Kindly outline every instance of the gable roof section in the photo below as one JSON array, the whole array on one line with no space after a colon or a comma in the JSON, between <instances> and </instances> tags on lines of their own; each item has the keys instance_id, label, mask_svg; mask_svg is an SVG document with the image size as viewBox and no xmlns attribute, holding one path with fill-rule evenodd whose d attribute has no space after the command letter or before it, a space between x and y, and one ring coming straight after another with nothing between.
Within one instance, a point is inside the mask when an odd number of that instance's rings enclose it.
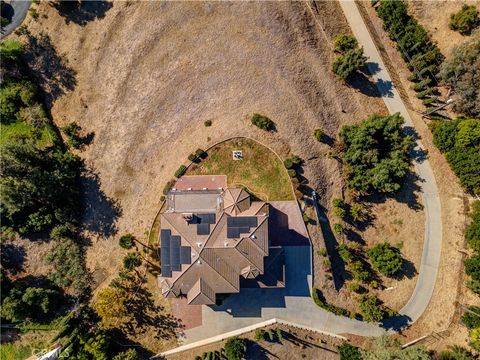
<instances>
[{"instance_id":1,"label":"gable roof section","mask_svg":"<svg viewBox=\"0 0 480 360\"><path fill-rule=\"evenodd\" d=\"M187 304L215 304L216 296L214 291L207 283L203 278L199 278L197 282L195 283L187 294Z\"/></svg>"}]
</instances>

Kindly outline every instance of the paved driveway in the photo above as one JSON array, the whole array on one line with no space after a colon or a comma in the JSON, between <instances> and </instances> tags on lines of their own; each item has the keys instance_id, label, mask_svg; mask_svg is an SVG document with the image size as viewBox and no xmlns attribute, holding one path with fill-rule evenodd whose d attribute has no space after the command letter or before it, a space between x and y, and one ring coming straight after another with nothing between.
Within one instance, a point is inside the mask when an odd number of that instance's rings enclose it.
<instances>
[{"instance_id":1,"label":"paved driveway","mask_svg":"<svg viewBox=\"0 0 480 360\"><path fill-rule=\"evenodd\" d=\"M31 3L31 1L19 0L14 0L10 1L5 2L10 5L9 10L13 12L13 14L8 14L8 17L11 17L12 22L8 25L2 28L0 33L0 37L2 38L7 35L14 31L17 27L21 25L27 14Z\"/></svg>"}]
</instances>

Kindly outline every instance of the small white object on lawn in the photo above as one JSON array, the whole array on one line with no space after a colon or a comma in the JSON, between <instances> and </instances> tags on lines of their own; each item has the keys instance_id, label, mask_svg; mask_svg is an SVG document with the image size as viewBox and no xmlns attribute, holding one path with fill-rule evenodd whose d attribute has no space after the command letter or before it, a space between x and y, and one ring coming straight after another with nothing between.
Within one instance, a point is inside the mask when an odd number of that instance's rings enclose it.
<instances>
[{"instance_id":1,"label":"small white object on lawn","mask_svg":"<svg viewBox=\"0 0 480 360\"><path fill-rule=\"evenodd\" d=\"M233 153L233 160L243 160L243 154L242 150L234 150Z\"/></svg>"}]
</instances>

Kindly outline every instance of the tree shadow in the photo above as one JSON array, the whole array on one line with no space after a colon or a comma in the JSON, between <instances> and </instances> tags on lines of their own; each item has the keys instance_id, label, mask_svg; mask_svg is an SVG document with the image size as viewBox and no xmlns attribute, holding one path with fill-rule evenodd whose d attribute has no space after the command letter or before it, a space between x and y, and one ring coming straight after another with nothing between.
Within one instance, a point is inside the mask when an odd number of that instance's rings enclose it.
<instances>
[{"instance_id":1,"label":"tree shadow","mask_svg":"<svg viewBox=\"0 0 480 360\"><path fill-rule=\"evenodd\" d=\"M330 259L332 271L331 271L335 288L337 291L342 288L346 280L350 279L350 275L346 270L345 265L343 261L340 257L337 250L338 243L336 238L332 230L330 223L326 214L326 209L322 205L318 203L318 207L321 214L319 214L324 221L320 221L320 225L321 229L325 242L326 249Z\"/></svg>"},{"instance_id":2,"label":"tree shadow","mask_svg":"<svg viewBox=\"0 0 480 360\"><path fill-rule=\"evenodd\" d=\"M178 335L181 328L180 321L172 315L166 312L164 308L155 304L152 294L141 285L132 295L132 297L127 304L128 313L132 314L132 319L122 325L124 331L129 334L145 333L149 329L154 329L155 333L154 337L157 339L171 339ZM134 291L132 288L130 291Z\"/></svg>"},{"instance_id":3,"label":"tree shadow","mask_svg":"<svg viewBox=\"0 0 480 360\"><path fill-rule=\"evenodd\" d=\"M406 277L406 278L411 279L416 275L417 275L417 271L413 262L404 258L402 258L402 267L398 273L394 277L395 279L400 280L401 280Z\"/></svg>"},{"instance_id":4,"label":"tree shadow","mask_svg":"<svg viewBox=\"0 0 480 360\"><path fill-rule=\"evenodd\" d=\"M380 79L374 82L370 80L368 76L377 74L381 70L378 63L371 62L367 62L357 73L348 80L348 84L353 88L358 90L362 93L368 96L373 97L393 97L393 85L392 81L387 81Z\"/></svg>"},{"instance_id":5,"label":"tree shadow","mask_svg":"<svg viewBox=\"0 0 480 360\"><path fill-rule=\"evenodd\" d=\"M104 18L107 11L113 7L113 3L105 1L85 1L71 0L69 1L60 1L50 2L50 5L54 7L58 12L60 16L64 17L66 23L68 24L71 22L84 27L88 22Z\"/></svg>"},{"instance_id":6,"label":"tree shadow","mask_svg":"<svg viewBox=\"0 0 480 360\"><path fill-rule=\"evenodd\" d=\"M48 35L41 34L36 37L28 33L24 53L26 61L30 68L32 74L45 94L46 107L51 108L53 101L65 93L74 89L77 83L76 78L76 73L67 63L63 56L58 54Z\"/></svg>"},{"instance_id":7,"label":"tree shadow","mask_svg":"<svg viewBox=\"0 0 480 360\"><path fill-rule=\"evenodd\" d=\"M2 1L1 10L1 16L4 18L8 20L8 24L10 24L12 22L15 11L11 4L7 3ZM4 27L5 26L2 26L2 31Z\"/></svg>"},{"instance_id":8,"label":"tree shadow","mask_svg":"<svg viewBox=\"0 0 480 360\"><path fill-rule=\"evenodd\" d=\"M10 273L14 275L23 271L24 271L24 264L26 256L26 252L23 246L18 245L10 243L1 243L0 247L1 251L0 254L1 264L3 268L7 269Z\"/></svg>"},{"instance_id":9,"label":"tree shadow","mask_svg":"<svg viewBox=\"0 0 480 360\"><path fill-rule=\"evenodd\" d=\"M382 328L386 329L387 330L393 330L396 332L400 332L404 330L410 326L412 320L409 316L405 315L395 315L397 316L390 317L382 320L380 324Z\"/></svg>"},{"instance_id":10,"label":"tree shadow","mask_svg":"<svg viewBox=\"0 0 480 360\"><path fill-rule=\"evenodd\" d=\"M278 359L278 356L277 356L264 347L258 342L253 341L249 339L245 339L246 347L245 359L266 360L274 358L274 359Z\"/></svg>"},{"instance_id":11,"label":"tree shadow","mask_svg":"<svg viewBox=\"0 0 480 360\"><path fill-rule=\"evenodd\" d=\"M118 219L122 214L122 210L120 204L115 200L107 196L101 189L101 182L97 174L90 169L83 169L80 179L81 188L84 195L82 198L83 204L83 213L82 226L87 230L99 236L106 237L117 234L117 227L116 223Z\"/></svg>"}]
</instances>

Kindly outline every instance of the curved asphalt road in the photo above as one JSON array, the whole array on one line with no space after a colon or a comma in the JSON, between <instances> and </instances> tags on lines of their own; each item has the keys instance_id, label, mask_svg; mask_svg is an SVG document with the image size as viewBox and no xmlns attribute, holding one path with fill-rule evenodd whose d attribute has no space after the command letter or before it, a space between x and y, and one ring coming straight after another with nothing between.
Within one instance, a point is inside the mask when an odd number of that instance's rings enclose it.
<instances>
[{"instance_id":1,"label":"curved asphalt road","mask_svg":"<svg viewBox=\"0 0 480 360\"><path fill-rule=\"evenodd\" d=\"M337 334L346 333L364 336L378 336L386 331L399 330L418 320L429 304L435 285L440 258L442 237L441 206L435 179L427 158L414 157L415 168L418 175L426 218L423 252L417 282L411 297L407 303L400 311L400 315L381 324L374 324L335 315L316 306L309 295L309 288L311 288L311 276L310 272L311 246L293 246L285 247L286 267L286 283L291 284L284 290L267 291L250 289L242 289L241 293L226 299L224 309L215 309L202 305L203 324L197 327L184 331L184 343L198 346L209 342L209 338L249 326L269 319L278 318L321 331ZM377 86L390 113L398 112L405 118L406 126L413 129L414 125L404 104L395 88L354 1L345 0L339 2L353 33L369 58L370 68ZM422 154L423 145L417 140L413 153Z\"/></svg>"},{"instance_id":2,"label":"curved asphalt road","mask_svg":"<svg viewBox=\"0 0 480 360\"><path fill-rule=\"evenodd\" d=\"M419 156L414 162L419 179L418 184L421 190L426 218L424 244L419 274L416 285L411 297L405 306L400 310L400 314L409 319L409 323L413 323L422 315L429 303L434 290L441 252L442 236L441 206L436 182L428 159ZM414 125L407 110L388 73L379 53L354 1L350 0L339 2L351 28L360 45L364 47L365 55L370 58L368 63L370 72L374 74L373 77L385 103L390 113L399 112L405 120L406 126L413 129ZM417 140L413 153L418 154L425 154L424 148L421 142Z\"/></svg>"},{"instance_id":3,"label":"curved asphalt road","mask_svg":"<svg viewBox=\"0 0 480 360\"><path fill-rule=\"evenodd\" d=\"M14 12L13 14L12 21L10 24L2 28L0 34L0 39L8 35L12 32L19 26L20 26L27 15L31 2L30 0L13 0L8 2L12 7Z\"/></svg>"}]
</instances>

